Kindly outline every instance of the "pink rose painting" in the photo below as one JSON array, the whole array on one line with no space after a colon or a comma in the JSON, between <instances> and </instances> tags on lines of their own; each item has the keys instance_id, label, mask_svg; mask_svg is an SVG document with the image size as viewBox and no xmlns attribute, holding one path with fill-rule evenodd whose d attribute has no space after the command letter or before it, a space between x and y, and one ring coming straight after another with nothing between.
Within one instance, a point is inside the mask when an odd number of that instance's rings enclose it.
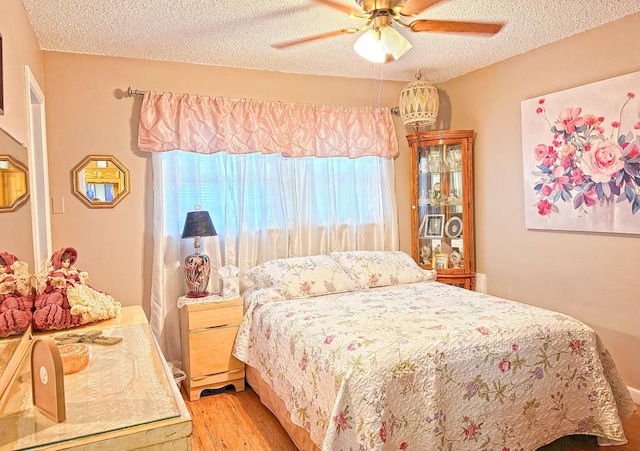
<instances>
[{"instance_id":1,"label":"pink rose painting","mask_svg":"<svg viewBox=\"0 0 640 451\"><path fill-rule=\"evenodd\" d=\"M521 103L525 207L526 228L634 234L640 234L640 71L526 100Z\"/></svg>"}]
</instances>

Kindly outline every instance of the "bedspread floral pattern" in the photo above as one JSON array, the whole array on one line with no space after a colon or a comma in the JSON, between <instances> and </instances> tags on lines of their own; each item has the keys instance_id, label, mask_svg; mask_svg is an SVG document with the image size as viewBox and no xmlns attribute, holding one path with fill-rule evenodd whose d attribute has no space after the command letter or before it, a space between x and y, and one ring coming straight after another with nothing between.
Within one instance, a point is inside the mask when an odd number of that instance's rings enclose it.
<instances>
[{"instance_id":1,"label":"bedspread floral pattern","mask_svg":"<svg viewBox=\"0 0 640 451\"><path fill-rule=\"evenodd\" d=\"M234 355L259 371L262 377L283 399L295 423L307 429L315 443L325 450L532 450L567 434L591 434L622 442L625 438L620 421L636 408L609 355L591 328L566 315L434 282L424 282L292 301L284 299L273 290L256 290L245 299L247 311L237 339Z\"/></svg>"}]
</instances>

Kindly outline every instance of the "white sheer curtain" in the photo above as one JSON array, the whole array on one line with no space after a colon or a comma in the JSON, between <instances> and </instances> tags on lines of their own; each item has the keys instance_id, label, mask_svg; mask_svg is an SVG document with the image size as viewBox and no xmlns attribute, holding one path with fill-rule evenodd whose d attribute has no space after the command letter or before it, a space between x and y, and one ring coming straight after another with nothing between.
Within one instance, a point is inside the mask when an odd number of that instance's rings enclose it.
<instances>
[{"instance_id":1,"label":"white sheer curtain","mask_svg":"<svg viewBox=\"0 0 640 451\"><path fill-rule=\"evenodd\" d=\"M398 246L398 231L393 159L376 157L286 158L278 154L266 155L259 153L232 155L222 152L207 155L181 151L153 153L154 197L154 242L151 305L151 326L168 361L180 366L179 316L176 300L186 293L183 263L185 257L193 252L193 239L180 239L186 215L197 204L210 213L218 236L202 238L201 252L211 257L212 270L209 291L218 292L218 268L229 263L240 267L241 287L245 286L244 271L262 262L277 258L322 254L337 250L396 250Z\"/></svg>"}]
</instances>

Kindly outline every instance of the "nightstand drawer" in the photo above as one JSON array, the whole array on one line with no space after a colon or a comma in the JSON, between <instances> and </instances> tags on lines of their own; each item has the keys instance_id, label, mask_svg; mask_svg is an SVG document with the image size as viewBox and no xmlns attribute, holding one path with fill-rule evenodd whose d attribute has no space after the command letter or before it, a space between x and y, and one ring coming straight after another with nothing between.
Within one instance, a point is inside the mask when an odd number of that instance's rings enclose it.
<instances>
[{"instance_id":1,"label":"nightstand drawer","mask_svg":"<svg viewBox=\"0 0 640 451\"><path fill-rule=\"evenodd\" d=\"M239 326L228 326L194 332L189 334L190 376L192 378L219 373L242 368L244 364L231 355Z\"/></svg>"},{"instance_id":2,"label":"nightstand drawer","mask_svg":"<svg viewBox=\"0 0 640 451\"><path fill-rule=\"evenodd\" d=\"M241 322L243 315L243 309L242 305L219 308L214 308L203 310L188 311L188 319L189 331L220 326L226 326L232 324L238 324Z\"/></svg>"},{"instance_id":3,"label":"nightstand drawer","mask_svg":"<svg viewBox=\"0 0 640 451\"><path fill-rule=\"evenodd\" d=\"M239 380L245 378L245 371L243 366L241 369L235 369L228 372L213 374L215 375L200 376L190 380L190 388L197 389L198 387L216 385L223 385L225 382Z\"/></svg>"}]
</instances>

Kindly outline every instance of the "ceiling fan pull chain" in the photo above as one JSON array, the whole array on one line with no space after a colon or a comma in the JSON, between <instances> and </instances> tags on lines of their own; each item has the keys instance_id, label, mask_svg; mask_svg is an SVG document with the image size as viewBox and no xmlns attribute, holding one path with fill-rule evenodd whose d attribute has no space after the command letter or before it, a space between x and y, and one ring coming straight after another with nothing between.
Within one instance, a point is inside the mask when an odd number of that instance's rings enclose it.
<instances>
[{"instance_id":1,"label":"ceiling fan pull chain","mask_svg":"<svg viewBox=\"0 0 640 451\"><path fill-rule=\"evenodd\" d=\"M380 64L380 75L379 90L377 103L377 107L379 110L380 106L382 93L383 79L384 64Z\"/></svg>"},{"instance_id":2,"label":"ceiling fan pull chain","mask_svg":"<svg viewBox=\"0 0 640 451\"><path fill-rule=\"evenodd\" d=\"M373 64L373 92L374 108L380 108L382 92L383 75L384 65L380 63L380 78L378 84L378 89L376 93L376 64Z\"/></svg>"},{"instance_id":3,"label":"ceiling fan pull chain","mask_svg":"<svg viewBox=\"0 0 640 451\"><path fill-rule=\"evenodd\" d=\"M373 79L372 90L373 106L375 109L376 105L376 65L372 64L373 77L371 78Z\"/></svg>"}]
</instances>

